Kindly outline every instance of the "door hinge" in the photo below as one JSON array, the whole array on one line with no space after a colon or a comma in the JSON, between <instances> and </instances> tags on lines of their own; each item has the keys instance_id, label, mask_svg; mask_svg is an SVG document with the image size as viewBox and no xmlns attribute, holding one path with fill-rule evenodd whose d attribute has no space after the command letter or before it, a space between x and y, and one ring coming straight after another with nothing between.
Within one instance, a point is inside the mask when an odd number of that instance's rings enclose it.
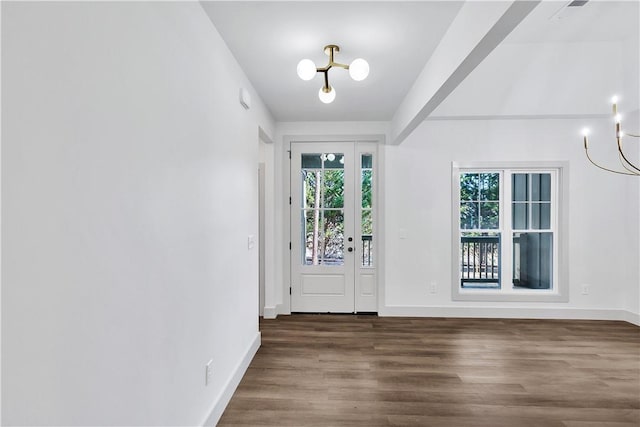
<instances>
[{"instance_id":1,"label":"door hinge","mask_svg":"<svg viewBox=\"0 0 640 427\"><path fill-rule=\"evenodd\" d=\"M293 243L289 242L289 250L293 249L292 248L292 244Z\"/></svg>"},{"instance_id":2,"label":"door hinge","mask_svg":"<svg viewBox=\"0 0 640 427\"><path fill-rule=\"evenodd\" d=\"M292 198L293 197L289 196L289 205L293 204L292 203Z\"/></svg>"},{"instance_id":3,"label":"door hinge","mask_svg":"<svg viewBox=\"0 0 640 427\"><path fill-rule=\"evenodd\" d=\"M289 294L292 295L292 289L290 286L289 291L290 291Z\"/></svg>"},{"instance_id":4,"label":"door hinge","mask_svg":"<svg viewBox=\"0 0 640 427\"><path fill-rule=\"evenodd\" d=\"M288 156L290 160L292 158L291 151L292 150L288 150Z\"/></svg>"}]
</instances>

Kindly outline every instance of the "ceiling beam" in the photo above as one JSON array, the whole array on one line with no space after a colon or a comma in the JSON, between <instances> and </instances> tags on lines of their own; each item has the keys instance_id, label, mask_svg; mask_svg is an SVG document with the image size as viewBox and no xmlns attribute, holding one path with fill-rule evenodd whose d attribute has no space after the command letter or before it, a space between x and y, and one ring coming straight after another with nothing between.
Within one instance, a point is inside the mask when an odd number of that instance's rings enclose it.
<instances>
[{"instance_id":1,"label":"ceiling beam","mask_svg":"<svg viewBox=\"0 0 640 427\"><path fill-rule=\"evenodd\" d=\"M410 90L396 111L391 123L391 135L390 142L395 145L399 144L423 121L437 108L440 104L506 37L541 1L516 1L509 2L488 2L466 1Z\"/></svg>"}]
</instances>

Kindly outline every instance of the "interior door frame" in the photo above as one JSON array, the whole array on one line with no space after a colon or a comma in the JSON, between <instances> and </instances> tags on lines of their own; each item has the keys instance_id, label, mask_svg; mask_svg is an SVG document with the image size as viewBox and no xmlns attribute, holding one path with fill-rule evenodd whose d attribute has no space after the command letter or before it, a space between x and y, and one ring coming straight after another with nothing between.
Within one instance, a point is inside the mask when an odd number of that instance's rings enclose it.
<instances>
[{"instance_id":1,"label":"interior door frame","mask_svg":"<svg viewBox=\"0 0 640 427\"><path fill-rule=\"evenodd\" d=\"M374 176L375 184L377 191L377 237L378 243L377 250L376 279L377 305L377 313L383 313L385 305L385 288L384 284L385 270L385 222L384 213L385 205L384 182L382 178L384 174L384 145L386 140L384 134L356 135L283 135L283 168L284 184L282 201L284 241L283 250L283 272L282 301L281 314L291 314L291 255L289 243L291 242L291 220L289 200L291 193L291 171L290 156L292 143L320 143L324 142L363 143L376 143L378 147L377 154L377 172Z\"/></svg>"}]
</instances>

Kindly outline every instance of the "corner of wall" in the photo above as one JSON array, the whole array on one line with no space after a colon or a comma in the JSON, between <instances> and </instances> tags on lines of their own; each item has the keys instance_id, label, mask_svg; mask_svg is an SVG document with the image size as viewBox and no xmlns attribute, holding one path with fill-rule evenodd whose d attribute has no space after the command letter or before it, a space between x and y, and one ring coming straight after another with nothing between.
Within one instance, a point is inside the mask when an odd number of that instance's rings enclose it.
<instances>
[{"instance_id":1,"label":"corner of wall","mask_svg":"<svg viewBox=\"0 0 640 427\"><path fill-rule=\"evenodd\" d=\"M622 314L622 318L619 320L623 320L627 322L635 325L640 326L640 314L631 312L629 311L623 311Z\"/></svg>"}]
</instances>

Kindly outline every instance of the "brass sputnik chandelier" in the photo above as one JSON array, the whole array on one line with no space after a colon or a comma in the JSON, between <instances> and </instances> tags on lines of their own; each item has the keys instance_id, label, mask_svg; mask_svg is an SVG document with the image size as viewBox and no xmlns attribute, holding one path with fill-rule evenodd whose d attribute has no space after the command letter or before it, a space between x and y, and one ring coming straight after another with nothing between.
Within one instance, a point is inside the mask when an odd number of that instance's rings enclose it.
<instances>
[{"instance_id":1,"label":"brass sputnik chandelier","mask_svg":"<svg viewBox=\"0 0 640 427\"><path fill-rule=\"evenodd\" d=\"M328 45L324 47L324 51L329 57L329 63L324 67L316 67L315 63L309 59L304 59L299 62L297 66L297 72L299 77L303 80L307 81L312 79L318 73L324 73L324 83L318 94L321 101L328 104L334 101L336 94L335 89L329 84L328 73L331 68L336 67L342 68L348 70L350 75L353 80L358 81L364 80L369 74L369 65L366 60L359 58L354 60L348 65L334 62L334 53L341 51L338 45Z\"/></svg>"},{"instance_id":2,"label":"brass sputnik chandelier","mask_svg":"<svg viewBox=\"0 0 640 427\"><path fill-rule=\"evenodd\" d=\"M623 170L618 170L602 166L594 161L589 154L588 149L589 148L588 139L589 129L583 129L583 137L585 154L590 162L597 167L603 170L617 174L633 176L640 176L640 169L637 165L630 161L623 151L622 140L623 136L626 136L634 138L640 138L640 135L632 134L621 130L621 116L617 110L617 105L618 99L616 95L612 99L612 109L615 122L615 136L619 160Z\"/></svg>"}]
</instances>

